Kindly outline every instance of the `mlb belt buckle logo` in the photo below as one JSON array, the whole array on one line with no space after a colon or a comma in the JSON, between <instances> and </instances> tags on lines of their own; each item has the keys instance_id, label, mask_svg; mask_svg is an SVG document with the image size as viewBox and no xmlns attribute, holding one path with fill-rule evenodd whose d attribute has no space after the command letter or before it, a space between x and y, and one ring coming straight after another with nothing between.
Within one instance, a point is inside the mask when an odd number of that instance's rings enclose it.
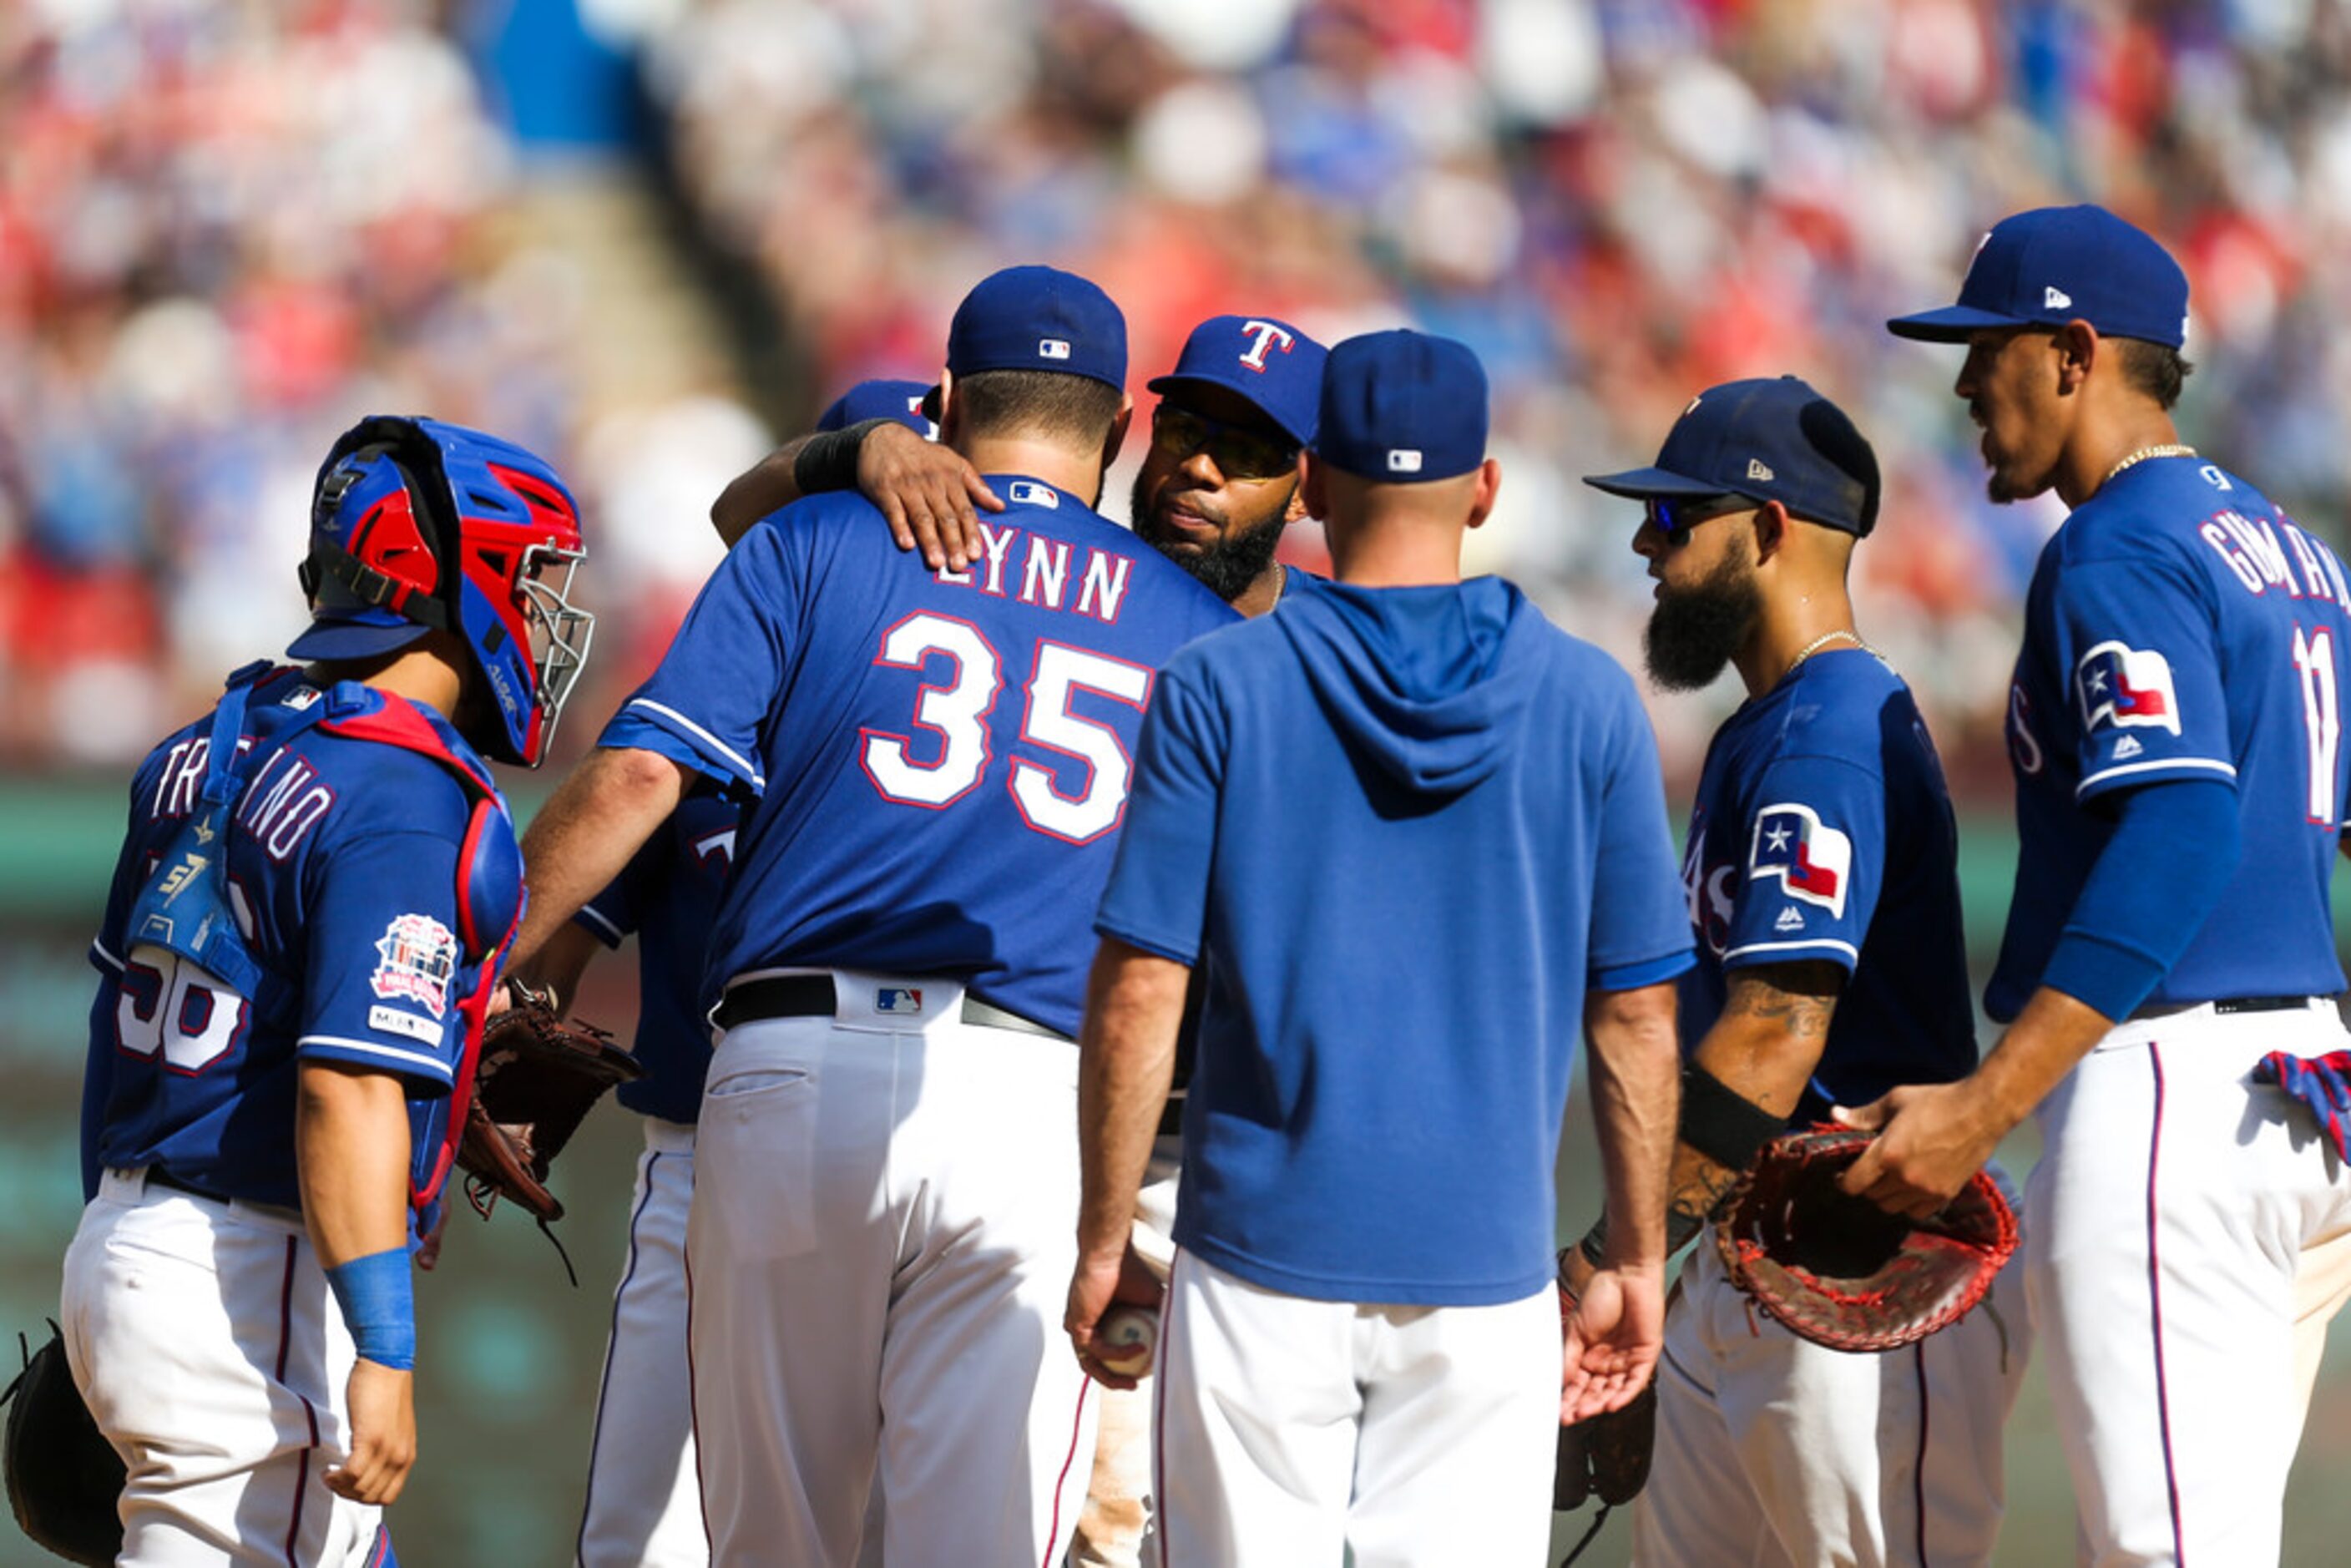
<instances>
[{"instance_id":1,"label":"mlb belt buckle logo","mask_svg":"<svg viewBox=\"0 0 2351 1568\"><path fill-rule=\"evenodd\" d=\"M874 1009L877 1014L894 1016L916 1016L923 1011L923 992L919 988L876 988Z\"/></svg>"}]
</instances>

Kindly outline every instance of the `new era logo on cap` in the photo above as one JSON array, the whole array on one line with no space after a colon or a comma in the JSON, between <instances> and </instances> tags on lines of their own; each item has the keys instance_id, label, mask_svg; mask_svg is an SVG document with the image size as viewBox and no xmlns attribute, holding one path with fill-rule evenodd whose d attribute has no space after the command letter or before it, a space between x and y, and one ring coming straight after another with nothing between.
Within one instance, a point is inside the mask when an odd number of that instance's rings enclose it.
<instances>
[{"instance_id":1,"label":"new era logo on cap","mask_svg":"<svg viewBox=\"0 0 2351 1568\"><path fill-rule=\"evenodd\" d=\"M1386 465L1389 472L1404 474L1419 473L1423 465L1423 453L1416 449L1390 449L1386 455Z\"/></svg>"},{"instance_id":2,"label":"new era logo on cap","mask_svg":"<svg viewBox=\"0 0 2351 1568\"><path fill-rule=\"evenodd\" d=\"M1049 338L1039 340L1038 349L1039 357L1049 360L1066 361L1071 357L1071 348L1067 340Z\"/></svg>"},{"instance_id":3,"label":"new era logo on cap","mask_svg":"<svg viewBox=\"0 0 2351 1568\"><path fill-rule=\"evenodd\" d=\"M1875 454L1846 416L1812 387L1792 376L1726 382L1692 400L1668 434L1652 466L1586 477L1585 482L1610 493L1637 499L1701 500L1726 496L1741 496L1758 506L1777 501L1795 518L1861 536L1873 528L1877 507L1879 477Z\"/></svg>"},{"instance_id":4,"label":"new era logo on cap","mask_svg":"<svg viewBox=\"0 0 2351 1568\"><path fill-rule=\"evenodd\" d=\"M2139 339L2179 348L2185 342L2189 294L2187 277L2176 261L2153 236L2100 206L2085 204L2037 209L2014 214L1999 223L1978 247L1954 305L1895 318L1887 325L1898 336L1933 341L1965 342L1973 332L2032 324L2059 327L2074 319L2085 320L2102 335Z\"/></svg>"}]
</instances>

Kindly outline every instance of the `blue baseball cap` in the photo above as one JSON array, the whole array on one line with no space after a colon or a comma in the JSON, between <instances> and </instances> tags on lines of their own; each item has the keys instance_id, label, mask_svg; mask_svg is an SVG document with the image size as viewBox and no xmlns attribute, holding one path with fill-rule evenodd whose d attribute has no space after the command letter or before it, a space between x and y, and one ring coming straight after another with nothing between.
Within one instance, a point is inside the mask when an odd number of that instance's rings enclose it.
<instances>
[{"instance_id":1,"label":"blue baseball cap","mask_svg":"<svg viewBox=\"0 0 2351 1568\"><path fill-rule=\"evenodd\" d=\"M1322 460L1348 473L1383 483L1426 483L1452 477L1475 470L1484 461L1488 429L1488 382L1475 352L1457 340L1401 329L1353 337L1330 350L1322 380L1314 450Z\"/></svg>"},{"instance_id":2,"label":"blue baseball cap","mask_svg":"<svg viewBox=\"0 0 2351 1568\"><path fill-rule=\"evenodd\" d=\"M1956 305L1889 319L1887 329L1896 336L1931 341L1964 341L1973 331L2021 325L2059 326L2074 319L2085 320L2102 334L2148 340L2178 349L2185 344L2189 293L2185 273L2159 243L2137 227L2095 204L2030 210L2003 219L1980 242Z\"/></svg>"},{"instance_id":3,"label":"blue baseball cap","mask_svg":"<svg viewBox=\"0 0 2351 1568\"><path fill-rule=\"evenodd\" d=\"M1687 499L1732 495L1760 503L1777 501L1794 517L1865 537L1875 528L1880 496L1880 473L1874 451L1847 415L1802 380L1786 376L1728 382L1705 391L1691 401L1669 432L1653 466L1584 478L1585 483L1608 493L1637 499Z\"/></svg>"},{"instance_id":4,"label":"blue baseball cap","mask_svg":"<svg viewBox=\"0 0 2351 1568\"><path fill-rule=\"evenodd\" d=\"M1314 439L1327 349L1297 328L1273 318L1227 315L1211 318L1196 326L1186 340L1175 371L1148 382L1148 391L1162 394L1186 383L1212 385L1230 390L1250 402L1301 446Z\"/></svg>"},{"instance_id":5,"label":"blue baseball cap","mask_svg":"<svg viewBox=\"0 0 2351 1568\"><path fill-rule=\"evenodd\" d=\"M1086 377L1124 389L1127 357L1125 325L1121 310L1098 286L1073 274L1041 265L1005 268L985 278L964 298L951 320L946 366L956 376L998 370L1050 371Z\"/></svg>"},{"instance_id":6,"label":"blue baseball cap","mask_svg":"<svg viewBox=\"0 0 2351 1568\"><path fill-rule=\"evenodd\" d=\"M825 409L814 426L818 432L837 431L873 418L891 418L927 438L935 436L935 427L924 410L930 388L925 382L905 380L879 379L862 382L850 388Z\"/></svg>"}]
</instances>

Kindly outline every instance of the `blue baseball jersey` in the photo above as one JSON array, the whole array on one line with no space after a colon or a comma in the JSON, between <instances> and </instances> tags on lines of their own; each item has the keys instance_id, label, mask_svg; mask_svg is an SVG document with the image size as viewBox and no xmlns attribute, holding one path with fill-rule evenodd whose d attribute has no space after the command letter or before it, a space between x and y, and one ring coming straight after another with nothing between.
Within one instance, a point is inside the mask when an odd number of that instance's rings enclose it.
<instances>
[{"instance_id":1,"label":"blue baseball jersey","mask_svg":"<svg viewBox=\"0 0 2351 1568\"><path fill-rule=\"evenodd\" d=\"M2327 545L2298 527L2242 479L2193 457L2146 459L2113 477L2072 515L2042 552L2028 597L2025 636L2011 687L2008 737L2016 788L2021 858L2000 958L1987 994L1988 1011L2003 1021L2018 1013L2040 980L2093 864L2113 831L2106 797L2165 779L2220 779L2236 794L2242 851L2216 908L2148 999L2151 1005L2185 1005L2239 997L2334 994L2345 986L2333 936L2328 888L2344 821L2347 762L2342 743L2341 707L2351 600L2342 562ZM2161 867L2148 867L2146 895L2163 896Z\"/></svg>"},{"instance_id":2,"label":"blue baseball jersey","mask_svg":"<svg viewBox=\"0 0 2351 1568\"><path fill-rule=\"evenodd\" d=\"M272 738L327 696L289 668L253 687L239 752L245 782L218 845L237 934L262 977L247 996L191 960L134 937L130 917L196 806L210 757L209 719L187 726L161 743L136 770L126 834L91 958L102 976L92 1009L84 1124L84 1182L94 1188L98 1168L154 1166L211 1195L298 1207L294 1120L298 1063L329 1060L399 1075L411 1101L413 1197L428 1198L447 1166L450 1093L478 1027L495 962L520 902L519 864L502 803L485 818L451 768L415 750L360 736L361 728L418 729L489 787L477 757L437 713L360 687L337 686L335 697L360 705L348 729L329 719L277 746Z\"/></svg>"},{"instance_id":3,"label":"blue baseball jersey","mask_svg":"<svg viewBox=\"0 0 2351 1568\"><path fill-rule=\"evenodd\" d=\"M1336 584L1186 649L1163 674L1145 727L1134 804L1096 928L1142 949L1207 969L1198 1053L1185 1117L1185 1174L1176 1239L1219 1267L1289 1294L1338 1301L1473 1304L1523 1299L1552 1278L1555 1155L1587 988L1626 989L1672 979L1691 963L1653 737L1629 678L1605 653L1555 629L1510 584L1488 577L1456 586L1372 590Z\"/></svg>"},{"instance_id":4,"label":"blue baseball jersey","mask_svg":"<svg viewBox=\"0 0 2351 1568\"><path fill-rule=\"evenodd\" d=\"M789 967L838 967L961 978L984 1001L1074 1035L1092 945L1087 926L1126 807L1134 749L1157 668L1180 645L1237 616L1178 568L1068 493L1019 476L989 476L1007 510L981 518L982 557L967 571L932 570L896 547L870 501L849 494L809 497L754 528L707 583L659 668L607 726L601 743L656 750L751 799L737 839L735 870L715 922L701 1001L713 1002L727 979Z\"/></svg>"},{"instance_id":5,"label":"blue baseball jersey","mask_svg":"<svg viewBox=\"0 0 2351 1568\"><path fill-rule=\"evenodd\" d=\"M696 1121L712 1050L710 1025L699 1000L709 937L734 852L742 808L720 794L699 791L684 799L615 881L580 912L577 921L611 947L632 933L639 938L640 1009L632 1051L646 1075L616 1092L621 1103L643 1114L690 1124Z\"/></svg>"},{"instance_id":6,"label":"blue baseball jersey","mask_svg":"<svg viewBox=\"0 0 2351 1568\"><path fill-rule=\"evenodd\" d=\"M1832 962L1848 974L1815 1074L1790 1120L1792 1126L1824 1119L1831 1104L1864 1105L1900 1083L1955 1081L1973 1069L1977 1054L1958 883L1956 823L1938 756L1907 685L1878 659L1859 649L1825 649L1802 662L1770 691L1743 704L1713 737L1701 774L1683 861L1683 885L1699 959L1681 981L1678 1020L1686 1053L1694 1051L1724 1009L1729 973L1746 967L1807 961Z\"/></svg>"}]
</instances>

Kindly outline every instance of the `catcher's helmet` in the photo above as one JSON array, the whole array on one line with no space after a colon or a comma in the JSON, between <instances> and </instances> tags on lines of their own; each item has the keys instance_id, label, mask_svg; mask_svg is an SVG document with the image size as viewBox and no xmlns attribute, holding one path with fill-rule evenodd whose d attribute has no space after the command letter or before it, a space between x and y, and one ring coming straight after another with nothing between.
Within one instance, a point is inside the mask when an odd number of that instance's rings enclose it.
<instances>
[{"instance_id":1,"label":"catcher's helmet","mask_svg":"<svg viewBox=\"0 0 2351 1568\"><path fill-rule=\"evenodd\" d=\"M536 766L591 643L593 615L569 601L572 573L584 556L577 504L549 465L521 447L472 429L423 418L376 416L362 421L339 438L319 471L313 498L309 551L299 576L312 604L314 625L287 648L293 658L334 660L372 657L405 645L434 628L455 633L466 647L497 716L469 738L493 758Z\"/></svg>"}]
</instances>

